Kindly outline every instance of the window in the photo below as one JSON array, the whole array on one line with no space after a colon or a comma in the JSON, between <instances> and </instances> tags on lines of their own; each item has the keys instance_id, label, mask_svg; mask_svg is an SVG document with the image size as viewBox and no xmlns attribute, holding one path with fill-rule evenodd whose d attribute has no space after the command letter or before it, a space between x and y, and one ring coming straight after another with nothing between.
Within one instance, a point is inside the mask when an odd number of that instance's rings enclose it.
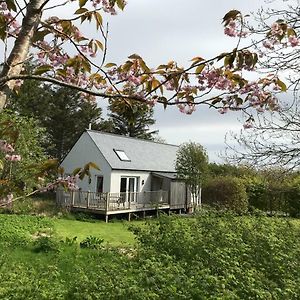
<instances>
[{"instance_id":1,"label":"window","mask_svg":"<svg viewBox=\"0 0 300 300\"><path fill-rule=\"evenodd\" d=\"M114 149L114 151L117 155L120 160L123 161L130 161L130 160L126 154L123 150L118 150Z\"/></svg>"},{"instance_id":2,"label":"window","mask_svg":"<svg viewBox=\"0 0 300 300\"><path fill-rule=\"evenodd\" d=\"M97 176L97 180L96 191L98 193L103 193L103 176Z\"/></svg>"}]
</instances>

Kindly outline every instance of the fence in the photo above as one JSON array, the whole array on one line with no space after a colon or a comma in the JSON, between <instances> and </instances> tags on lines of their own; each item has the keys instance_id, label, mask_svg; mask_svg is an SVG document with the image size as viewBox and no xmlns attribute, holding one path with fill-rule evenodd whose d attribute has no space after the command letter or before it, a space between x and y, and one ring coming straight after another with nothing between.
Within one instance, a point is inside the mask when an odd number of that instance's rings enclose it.
<instances>
[{"instance_id":1,"label":"fence","mask_svg":"<svg viewBox=\"0 0 300 300\"><path fill-rule=\"evenodd\" d=\"M159 191L131 192L109 193L100 193L81 191L78 190L74 191L66 191L62 189L57 189L57 204L65 207L76 208L85 208L90 209L107 211L122 210L134 210L143 209L158 208L169 204L168 197L168 191L159 190Z\"/></svg>"}]
</instances>

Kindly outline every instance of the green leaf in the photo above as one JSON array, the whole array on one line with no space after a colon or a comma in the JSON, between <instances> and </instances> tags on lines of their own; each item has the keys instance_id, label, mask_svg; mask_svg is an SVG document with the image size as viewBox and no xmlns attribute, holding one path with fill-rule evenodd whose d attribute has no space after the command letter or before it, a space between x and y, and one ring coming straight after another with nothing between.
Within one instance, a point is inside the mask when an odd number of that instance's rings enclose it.
<instances>
[{"instance_id":1,"label":"green leaf","mask_svg":"<svg viewBox=\"0 0 300 300\"><path fill-rule=\"evenodd\" d=\"M117 64L113 63L108 63L103 67L108 68L109 68L117 66Z\"/></svg>"},{"instance_id":2,"label":"green leaf","mask_svg":"<svg viewBox=\"0 0 300 300\"><path fill-rule=\"evenodd\" d=\"M82 7L80 8L77 10L76 10L74 14L82 14L88 11L88 9Z\"/></svg>"},{"instance_id":3,"label":"green leaf","mask_svg":"<svg viewBox=\"0 0 300 300\"><path fill-rule=\"evenodd\" d=\"M228 66L231 68L232 68L234 60L235 60L235 55L231 54L232 55L227 55L224 60L224 65L225 67Z\"/></svg>"},{"instance_id":4,"label":"green leaf","mask_svg":"<svg viewBox=\"0 0 300 300\"><path fill-rule=\"evenodd\" d=\"M297 35L294 29L292 28L288 28L287 31L287 35L288 37L293 36L297 36Z\"/></svg>"},{"instance_id":5,"label":"green leaf","mask_svg":"<svg viewBox=\"0 0 300 300\"><path fill-rule=\"evenodd\" d=\"M58 168L58 175L59 173L62 177L64 173L64 168L60 166Z\"/></svg>"},{"instance_id":6,"label":"green leaf","mask_svg":"<svg viewBox=\"0 0 300 300\"><path fill-rule=\"evenodd\" d=\"M3 170L4 166L4 164L2 160L0 160L0 170Z\"/></svg>"},{"instance_id":7,"label":"green leaf","mask_svg":"<svg viewBox=\"0 0 300 300\"><path fill-rule=\"evenodd\" d=\"M157 70L164 69L165 69L169 66L167 65L161 64L163 65L159 65L157 68Z\"/></svg>"},{"instance_id":8,"label":"green leaf","mask_svg":"<svg viewBox=\"0 0 300 300\"><path fill-rule=\"evenodd\" d=\"M33 36L32 41L35 42L39 41L43 41L46 35L47 35L51 32L47 30L42 30L44 31L36 31Z\"/></svg>"},{"instance_id":9,"label":"green leaf","mask_svg":"<svg viewBox=\"0 0 300 300\"><path fill-rule=\"evenodd\" d=\"M205 64L202 64L198 66L195 70L196 75L197 74L200 74L203 70L205 68Z\"/></svg>"},{"instance_id":10,"label":"green leaf","mask_svg":"<svg viewBox=\"0 0 300 300\"><path fill-rule=\"evenodd\" d=\"M218 103L223 99L221 98L217 97L212 100L212 105L214 105Z\"/></svg>"},{"instance_id":11,"label":"green leaf","mask_svg":"<svg viewBox=\"0 0 300 300\"><path fill-rule=\"evenodd\" d=\"M286 92L287 91L287 87L285 83L278 79L277 79L276 83L281 89L281 91Z\"/></svg>"},{"instance_id":12,"label":"green leaf","mask_svg":"<svg viewBox=\"0 0 300 300\"><path fill-rule=\"evenodd\" d=\"M223 18L223 20L222 24L223 22L226 27L230 21L230 19L236 20L234 19L238 18L236 17L241 14L240 11L236 10L230 10L228 13L227 12Z\"/></svg>"},{"instance_id":13,"label":"green leaf","mask_svg":"<svg viewBox=\"0 0 300 300\"><path fill-rule=\"evenodd\" d=\"M137 54L133 54L128 57L130 59L143 59Z\"/></svg>"},{"instance_id":14,"label":"green leaf","mask_svg":"<svg viewBox=\"0 0 300 300\"><path fill-rule=\"evenodd\" d=\"M151 83L151 89L153 90L157 88L161 85L160 81L159 81L155 79L153 79Z\"/></svg>"},{"instance_id":15,"label":"green leaf","mask_svg":"<svg viewBox=\"0 0 300 300\"><path fill-rule=\"evenodd\" d=\"M129 61L128 61L122 66L122 70L125 72L128 72L132 66L133 64L133 62Z\"/></svg>"},{"instance_id":16,"label":"green leaf","mask_svg":"<svg viewBox=\"0 0 300 300\"><path fill-rule=\"evenodd\" d=\"M36 75L40 75L45 73L53 69L54 68L50 65L43 65L41 66L36 69L35 68L34 74Z\"/></svg>"},{"instance_id":17,"label":"green leaf","mask_svg":"<svg viewBox=\"0 0 300 300\"><path fill-rule=\"evenodd\" d=\"M253 67L256 65L256 64L258 60L258 56L257 53L254 53L253 56L253 65L252 63Z\"/></svg>"},{"instance_id":18,"label":"green leaf","mask_svg":"<svg viewBox=\"0 0 300 300\"><path fill-rule=\"evenodd\" d=\"M121 0L116 0L117 6L122 10L124 10L125 6L125 1Z\"/></svg>"},{"instance_id":19,"label":"green leaf","mask_svg":"<svg viewBox=\"0 0 300 300\"><path fill-rule=\"evenodd\" d=\"M89 170L91 168L98 170L100 170L100 169L97 164L94 163L94 162L90 162L85 166L88 166Z\"/></svg>"},{"instance_id":20,"label":"green leaf","mask_svg":"<svg viewBox=\"0 0 300 300\"><path fill-rule=\"evenodd\" d=\"M13 0L6 0L6 3L8 10L14 10L12 11L17 12L17 7L16 9L15 1Z\"/></svg>"},{"instance_id":21,"label":"green leaf","mask_svg":"<svg viewBox=\"0 0 300 300\"><path fill-rule=\"evenodd\" d=\"M103 51L104 47L102 43L98 40L95 40L96 43L99 48Z\"/></svg>"},{"instance_id":22,"label":"green leaf","mask_svg":"<svg viewBox=\"0 0 300 300\"><path fill-rule=\"evenodd\" d=\"M238 54L238 59L237 66L239 69L242 68L242 67L244 63L244 56L242 51L239 51Z\"/></svg>"},{"instance_id":23,"label":"green leaf","mask_svg":"<svg viewBox=\"0 0 300 300\"><path fill-rule=\"evenodd\" d=\"M198 56L191 59L192 63L193 62L191 66L193 66L197 64L202 61L205 61L205 59L201 58L203 57Z\"/></svg>"},{"instance_id":24,"label":"green leaf","mask_svg":"<svg viewBox=\"0 0 300 300\"><path fill-rule=\"evenodd\" d=\"M160 97L159 99L162 103L163 101L163 105L165 111L166 110L168 105L168 101L166 97Z\"/></svg>"},{"instance_id":25,"label":"green leaf","mask_svg":"<svg viewBox=\"0 0 300 300\"><path fill-rule=\"evenodd\" d=\"M221 53L217 58L217 62L218 61L222 59L230 53L227 52L223 52L225 53Z\"/></svg>"},{"instance_id":26,"label":"green leaf","mask_svg":"<svg viewBox=\"0 0 300 300\"><path fill-rule=\"evenodd\" d=\"M91 71L91 65L87 60L83 60L82 63L82 67L84 70L85 71L90 73Z\"/></svg>"},{"instance_id":27,"label":"green leaf","mask_svg":"<svg viewBox=\"0 0 300 300\"><path fill-rule=\"evenodd\" d=\"M97 12L93 12L95 13L93 14L97 24L97 30L101 25L102 27L103 20L101 14Z\"/></svg>"},{"instance_id":28,"label":"green leaf","mask_svg":"<svg viewBox=\"0 0 300 300\"><path fill-rule=\"evenodd\" d=\"M149 68L144 61L144 60L141 59L139 62L140 66L144 72L148 72L151 70Z\"/></svg>"},{"instance_id":29,"label":"green leaf","mask_svg":"<svg viewBox=\"0 0 300 300\"><path fill-rule=\"evenodd\" d=\"M4 41L5 40L7 35L6 28L6 18L5 20L4 16L0 15L0 39Z\"/></svg>"},{"instance_id":30,"label":"green leaf","mask_svg":"<svg viewBox=\"0 0 300 300\"><path fill-rule=\"evenodd\" d=\"M87 0L79 0L79 5L81 9L87 2Z\"/></svg>"},{"instance_id":31,"label":"green leaf","mask_svg":"<svg viewBox=\"0 0 300 300\"><path fill-rule=\"evenodd\" d=\"M79 167L77 168L75 168L72 173L73 176L77 175L78 174L79 174L82 169Z\"/></svg>"}]
</instances>

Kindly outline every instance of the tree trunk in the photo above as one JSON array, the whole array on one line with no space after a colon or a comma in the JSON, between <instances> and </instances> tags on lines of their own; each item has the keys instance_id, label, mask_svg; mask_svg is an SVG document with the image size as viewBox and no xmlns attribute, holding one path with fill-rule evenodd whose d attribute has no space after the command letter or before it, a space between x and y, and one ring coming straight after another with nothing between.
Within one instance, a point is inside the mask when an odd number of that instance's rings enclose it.
<instances>
[{"instance_id":1,"label":"tree trunk","mask_svg":"<svg viewBox=\"0 0 300 300\"><path fill-rule=\"evenodd\" d=\"M14 45L8 57L7 61L4 62L3 69L0 74L0 79L7 76L16 76L20 74L23 66L24 61L27 59L28 54L31 44L31 40L38 25L40 20L42 9L44 5L49 0L30 0L27 5L27 9L25 17L23 19L21 29L19 34L15 41ZM12 80L2 84L0 87L0 113L4 107L7 100L8 93L11 91L15 84L15 81Z\"/></svg>"}]
</instances>

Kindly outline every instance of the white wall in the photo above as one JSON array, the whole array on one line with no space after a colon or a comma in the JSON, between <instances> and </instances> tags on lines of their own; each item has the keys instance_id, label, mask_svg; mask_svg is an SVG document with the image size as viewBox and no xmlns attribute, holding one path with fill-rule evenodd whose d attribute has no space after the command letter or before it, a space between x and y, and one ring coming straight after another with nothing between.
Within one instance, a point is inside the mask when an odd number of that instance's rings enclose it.
<instances>
[{"instance_id":1,"label":"white wall","mask_svg":"<svg viewBox=\"0 0 300 300\"><path fill-rule=\"evenodd\" d=\"M111 180L110 182L111 168L107 162L90 137L85 131L65 158L61 164L67 174L71 174L76 167L82 167L89 162L95 162L100 169L100 171L94 169L90 169L92 175L91 180L92 178L91 184L88 183L88 179L86 176L84 180L79 180L78 185L83 191L87 191L96 192L96 176L103 175L103 192L110 192Z\"/></svg>"},{"instance_id":2,"label":"white wall","mask_svg":"<svg viewBox=\"0 0 300 300\"><path fill-rule=\"evenodd\" d=\"M120 192L120 186L121 176L128 177L139 177L139 184L138 191L136 192L150 191L151 189L151 177L149 172L136 171L122 170L112 170L111 175L111 184L110 188L112 193L116 193ZM142 186L142 181L144 181L144 183Z\"/></svg>"}]
</instances>

